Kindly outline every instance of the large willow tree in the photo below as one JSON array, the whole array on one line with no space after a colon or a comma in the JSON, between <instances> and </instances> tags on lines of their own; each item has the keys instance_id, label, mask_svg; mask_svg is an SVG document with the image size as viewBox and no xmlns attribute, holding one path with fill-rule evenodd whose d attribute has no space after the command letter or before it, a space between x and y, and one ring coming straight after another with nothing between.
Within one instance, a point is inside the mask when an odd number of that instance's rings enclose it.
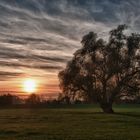
<instances>
[{"instance_id":1,"label":"large willow tree","mask_svg":"<svg viewBox=\"0 0 140 140\"><path fill-rule=\"evenodd\" d=\"M63 97L67 97L71 100L75 100L77 98L82 98L91 102L96 100L100 105L104 112L109 113L113 113L112 105L116 98L119 98L123 96L127 97L128 96L133 96L139 94L140 88L140 34L133 33L129 35L124 34L124 30L127 28L126 25L119 25L117 28L110 31L108 41L104 41L103 39L97 37L97 33L91 32L84 36L81 42L82 44L82 48L76 51L71 61L67 64L66 68L59 73L60 87L63 92Z\"/></svg>"}]
</instances>

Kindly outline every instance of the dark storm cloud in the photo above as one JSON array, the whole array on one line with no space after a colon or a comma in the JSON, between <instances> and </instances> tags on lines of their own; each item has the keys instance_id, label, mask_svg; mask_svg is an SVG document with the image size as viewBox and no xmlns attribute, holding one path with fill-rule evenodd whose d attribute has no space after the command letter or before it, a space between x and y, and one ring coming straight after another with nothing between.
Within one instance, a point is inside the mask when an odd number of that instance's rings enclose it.
<instances>
[{"instance_id":1,"label":"dark storm cloud","mask_svg":"<svg viewBox=\"0 0 140 140\"><path fill-rule=\"evenodd\" d=\"M65 63L71 58L76 49L78 49L81 45L80 43L82 36L90 31L95 31L101 36L106 38L109 30L120 24L127 23L130 27L130 31L136 32L140 31L140 0L0 0L0 65L0 70L4 67L9 67L9 71L13 67L18 69L23 68L31 68L39 69L43 71L58 71L63 68ZM14 77L19 76L15 74Z\"/></svg>"}]
</instances>

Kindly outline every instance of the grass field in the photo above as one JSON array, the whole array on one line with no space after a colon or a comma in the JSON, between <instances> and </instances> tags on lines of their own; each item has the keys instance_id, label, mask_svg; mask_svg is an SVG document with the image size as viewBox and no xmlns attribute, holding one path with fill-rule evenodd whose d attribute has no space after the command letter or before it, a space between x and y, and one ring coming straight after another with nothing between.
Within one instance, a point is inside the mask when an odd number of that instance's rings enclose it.
<instances>
[{"instance_id":1,"label":"grass field","mask_svg":"<svg viewBox=\"0 0 140 140\"><path fill-rule=\"evenodd\" d=\"M140 140L140 105L120 105L114 107L117 114L103 114L100 109L96 106L92 105L81 105L79 106L73 106L70 108L65 107L63 108L38 109L0 109L0 140Z\"/></svg>"}]
</instances>

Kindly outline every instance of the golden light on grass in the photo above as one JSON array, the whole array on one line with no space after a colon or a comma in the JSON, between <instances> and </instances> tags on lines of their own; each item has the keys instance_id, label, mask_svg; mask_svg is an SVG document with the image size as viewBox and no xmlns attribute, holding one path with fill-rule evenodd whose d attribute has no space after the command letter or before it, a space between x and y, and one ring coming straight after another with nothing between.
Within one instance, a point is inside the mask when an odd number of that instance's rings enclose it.
<instances>
[{"instance_id":1,"label":"golden light on grass","mask_svg":"<svg viewBox=\"0 0 140 140\"><path fill-rule=\"evenodd\" d=\"M35 80L33 79L25 79L23 82L23 90L28 93L32 93L36 91L37 89L37 84Z\"/></svg>"}]
</instances>

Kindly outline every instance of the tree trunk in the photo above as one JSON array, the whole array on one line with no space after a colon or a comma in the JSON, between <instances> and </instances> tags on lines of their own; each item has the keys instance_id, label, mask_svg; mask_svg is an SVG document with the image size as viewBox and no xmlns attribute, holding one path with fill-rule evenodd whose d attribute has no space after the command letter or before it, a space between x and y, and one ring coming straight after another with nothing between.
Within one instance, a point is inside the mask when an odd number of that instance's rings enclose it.
<instances>
[{"instance_id":1,"label":"tree trunk","mask_svg":"<svg viewBox=\"0 0 140 140\"><path fill-rule=\"evenodd\" d=\"M104 113L110 113L110 114L114 113L113 109L112 108L112 104L110 103L101 103L100 105Z\"/></svg>"}]
</instances>

